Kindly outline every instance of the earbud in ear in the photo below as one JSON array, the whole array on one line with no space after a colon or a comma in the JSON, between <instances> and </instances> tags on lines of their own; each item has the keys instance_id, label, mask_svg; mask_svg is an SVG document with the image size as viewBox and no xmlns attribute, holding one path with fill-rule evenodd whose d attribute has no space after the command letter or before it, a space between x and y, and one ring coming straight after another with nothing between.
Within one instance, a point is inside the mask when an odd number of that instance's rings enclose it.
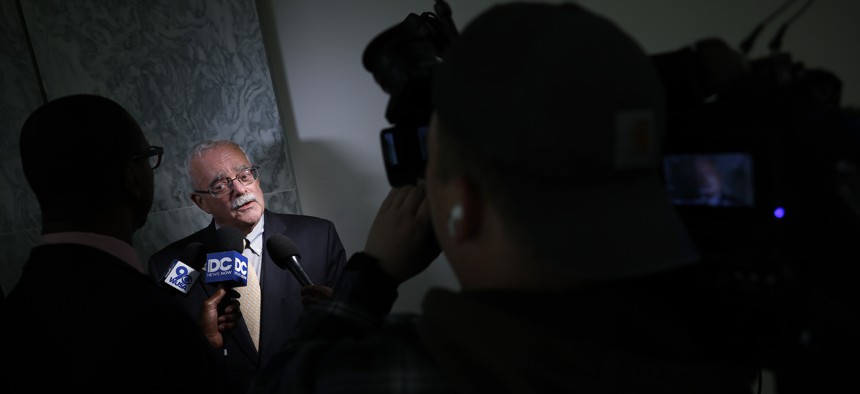
<instances>
[{"instance_id":1,"label":"earbud in ear","mask_svg":"<svg viewBox=\"0 0 860 394\"><path fill-rule=\"evenodd\" d=\"M449 234L452 238L456 236L456 225L458 221L462 218L463 212L462 205L456 203L452 208L448 216L447 227Z\"/></svg>"}]
</instances>

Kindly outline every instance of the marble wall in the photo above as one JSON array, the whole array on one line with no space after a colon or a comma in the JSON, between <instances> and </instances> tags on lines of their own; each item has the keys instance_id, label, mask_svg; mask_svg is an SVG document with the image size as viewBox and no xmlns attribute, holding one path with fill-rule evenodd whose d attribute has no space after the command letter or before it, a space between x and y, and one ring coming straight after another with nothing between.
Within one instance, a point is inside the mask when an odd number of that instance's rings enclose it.
<instances>
[{"instance_id":1,"label":"marble wall","mask_svg":"<svg viewBox=\"0 0 860 394\"><path fill-rule=\"evenodd\" d=\"M3 257L0 261L0 286L7 293L20 275L21 267L29 252L29 246L37 242L40 232L39 226L41 218L37 201L25 181L21 168L18 141L20 128L29 113L43 102L35 69L29 53L23 24L15 1L0 1L0 84L0 152L0 233L0 253Z\"/></svg>"},{"instance_id":2,"label":"marble wall","mask_svg":"<svg viewBox=\"0 0 860 394\"><path fill-rule=\"evenodd\" d=\"M208 224L211 218L191 203L183 167L184 157L191 146L202 139L231 139L243 146L260 169L267 208L280 212L300 213L296 183L273 88L254 0L170 0L135 2L96 2L57 0L19 0L21 13L13 1L0 2L0 78L4 82L0 100L0 151L3 162L0 190L0 263L0 283L6 292L16 283L29 250L38 241L40 218L38 207L20 168L17 139L26 115L44 101L74 93L96 93L120 102L139 120L150 143L166 148L162 164L156 171L155 200L147 224L135 234L134 247L143 260L159 248ZM86 178L88 169L74 169L81 178L82 192L94 184ZM31 36L32 52L27 45L25 31Z\"/></svg>"}]
</instances>

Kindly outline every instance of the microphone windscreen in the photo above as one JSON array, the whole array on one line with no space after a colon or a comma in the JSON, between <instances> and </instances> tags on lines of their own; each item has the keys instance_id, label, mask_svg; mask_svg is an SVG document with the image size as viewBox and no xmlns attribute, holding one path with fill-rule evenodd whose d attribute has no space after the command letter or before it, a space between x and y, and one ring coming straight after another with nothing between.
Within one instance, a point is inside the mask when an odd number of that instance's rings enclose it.
<instances>
[{"instance_id":1,"label":"microphone windscreen","mask_svg":"<svg viewBox=\"0 0 860 394\"><path fill-rule=\"evenodd\" d=\"M184 247L180 253L179 260L185 264L198 271L202 270L205 264L205 252L203 244L200 242L191 242Z\"/></svg>"},{"instance_id":2,"label":"microphone windscreen","mask_svg":"<svg viewBox=\"0 0 860 394\"><path fill-rule=\"evenodd\" d=\"M234 227L221 227L216 232L217 243L221 252L226 251L234 251L240 253L242 253L244 249L244 236L238 228Z\"/></svg>"},{"instance_id":3,"label":"microphone windscreen","mask_svg":"<svg viewBox=\"0 0 860 394\"><path fill-rule=\"evenodd\" d=\"M293 256L300 257L299 251L295 243L287 237L281 234L275 234L268 238L266 242L266 247L269 254L276 263L280 265L284 262L289 261L290 257Z\"/></svg>"}]
</instances>

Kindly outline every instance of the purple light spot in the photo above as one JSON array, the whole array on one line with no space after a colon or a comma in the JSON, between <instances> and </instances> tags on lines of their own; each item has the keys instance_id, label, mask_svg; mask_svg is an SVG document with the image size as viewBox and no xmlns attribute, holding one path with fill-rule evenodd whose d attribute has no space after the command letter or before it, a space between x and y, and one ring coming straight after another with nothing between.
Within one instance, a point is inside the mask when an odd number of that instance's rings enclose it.
<instances>
[{"instance_id":1,"label":"purple light spot","mask_svg":"<svg viewBox=\"0 0 860 394\"><path fill-rule=\"evenodd\" d=\"M778 207L774 210L773 214L777 219L781 219L784 217L785 213L785 211L783 207Z\"/></svg>"}]
</instances>

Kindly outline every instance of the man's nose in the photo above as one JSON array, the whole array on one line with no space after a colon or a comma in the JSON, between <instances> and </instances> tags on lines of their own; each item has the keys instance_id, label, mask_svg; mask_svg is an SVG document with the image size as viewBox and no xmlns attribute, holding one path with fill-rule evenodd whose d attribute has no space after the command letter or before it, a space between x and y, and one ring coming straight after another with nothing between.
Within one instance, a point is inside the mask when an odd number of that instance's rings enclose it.
<instances>
[{"instance_id":1,"label":"man's nose","mask_svg":"<svg viewBox=\"0 0 860 394\"><path fill-rule=\"evenodd\" d=\"M233 184L233 192L239 195L245 194L248 188L248 186L244 185L237 180L234 180L232 184Z\"/></svg>"}]
</instances>

